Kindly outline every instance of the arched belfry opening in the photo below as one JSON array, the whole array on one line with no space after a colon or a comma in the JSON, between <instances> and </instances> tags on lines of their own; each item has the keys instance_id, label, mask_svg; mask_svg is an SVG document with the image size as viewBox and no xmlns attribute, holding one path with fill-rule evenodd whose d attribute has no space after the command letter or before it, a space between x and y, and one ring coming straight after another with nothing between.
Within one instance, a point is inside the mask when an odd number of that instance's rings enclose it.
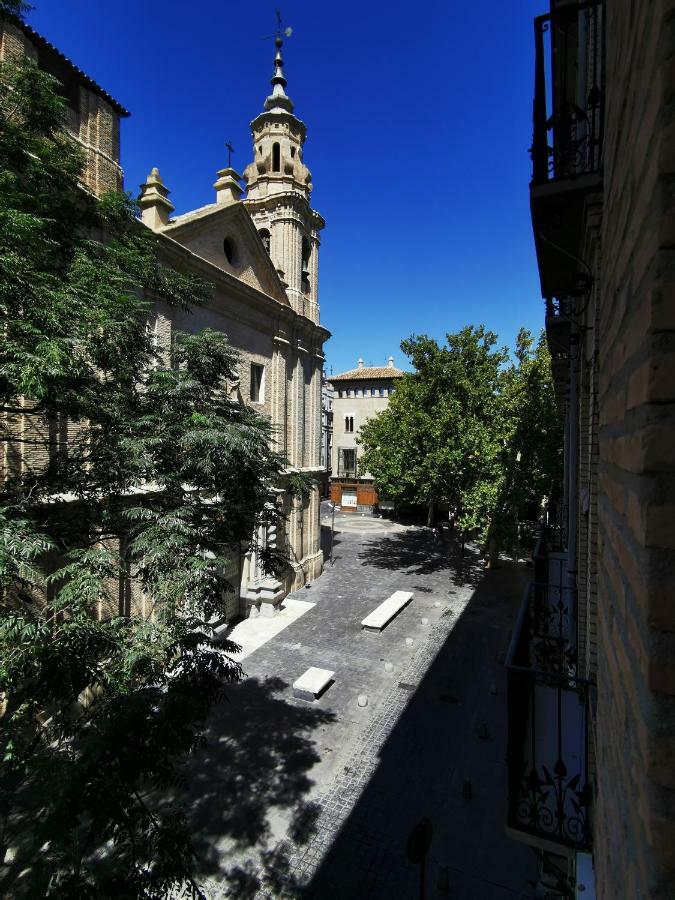
<instances>
[{"instance_id":1,"label":"arched belfry opening","mask_svg":"<svg viewBox=\"0 0 675 900\"><path fill-rule=\"evenodd\" d=\"M310 274L311 244L309 240L306 236L303 235L301 247L301 274L302 288L305 293L308 293L310 288Z\"/></svg>"},{"instance_id":2,"label":"arched belfry opening","mask_svg":"<svg viewBox=\"0 0 675 900\"><path fill-rule=\"evenodd\" d=\"M279 172L281 167L280 164L280 145L278 142L274 142L272 148L272 171Z\"/></svg>"}]
</instances>

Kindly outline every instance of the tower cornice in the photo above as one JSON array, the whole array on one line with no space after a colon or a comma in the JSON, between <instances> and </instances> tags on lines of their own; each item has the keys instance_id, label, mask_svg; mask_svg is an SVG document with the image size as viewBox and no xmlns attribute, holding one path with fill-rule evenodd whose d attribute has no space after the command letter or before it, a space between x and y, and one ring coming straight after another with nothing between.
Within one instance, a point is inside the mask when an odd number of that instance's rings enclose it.
<instances>
[{"instance_id":1,"label":"tower cornice","mask_svg":"<svg viewBox=\"0 0 675 900\"><path fill-rule=\"evenodd\" d=\"M317 231L322 230L325 226L325 221L321 214L312 208L308 199L295 191L289 191L270 194L266 197L246 198L243 202L252 212L263 211L279 213L280 208L289 206L295 209L303 218L307 216L311 217L312 224Z\"/></svg>"},{"instance_id":2,"label":"tower cornice","mask_svg":"<svg viewBox=\"0 0 675 900\"><path fill-rule=\"evenodd\" d=\"M295 127L299 133L302 144L306 138L307 128L305 124L299 117L292 113L284 110L276 109L269 111L265 111L259 114L250 123L251 132L253 137L267 126L273 126L276 124L287 124L291 127Z\"/></svg>"}]
</instances>

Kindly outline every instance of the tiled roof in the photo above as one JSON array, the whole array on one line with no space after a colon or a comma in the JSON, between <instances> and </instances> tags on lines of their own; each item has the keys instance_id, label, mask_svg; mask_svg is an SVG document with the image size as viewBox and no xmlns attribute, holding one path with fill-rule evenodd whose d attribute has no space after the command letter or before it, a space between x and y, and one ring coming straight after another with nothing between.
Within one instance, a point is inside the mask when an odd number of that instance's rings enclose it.
<instances>
[{"instance_id":1,"label":"tiled roof","mask_svg":"<svg viewBox=\"0 0 675 900\"><path fill-rule=\"evenodd\" d=\"M403 377L404 372L396 368L388 366L382 367L363 367L348 371L335 376L331 376L327 378L328 382L359 380L367 380L389 378L398 378Z\"/></svg>"},{"instance_id":2,"label":"tiled roof","mask_svg":"<svg viewBox=\"0 0 675 900\"><path fill-rule=\"evenodd\" d=\"M9 19L27 35L34 45L47 50L59 58L84 85L107 101L120 116L127 117L131 114L124 107L95 81L76 65L43 36L24 22L19 21L13 18Z\"/></svg>"}]
</instances>

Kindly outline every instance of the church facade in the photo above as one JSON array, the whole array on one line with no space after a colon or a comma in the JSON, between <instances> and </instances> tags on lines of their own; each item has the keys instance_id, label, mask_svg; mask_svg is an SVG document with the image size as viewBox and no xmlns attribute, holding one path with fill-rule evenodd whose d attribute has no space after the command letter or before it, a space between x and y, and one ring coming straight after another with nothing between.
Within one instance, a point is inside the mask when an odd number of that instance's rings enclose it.
<instances>
[{"instance_id":1,"label":"church facade","mask_svg":"<svg viewBox=\"0 0 675 900\"><path fill-rule=\"evenodd\" d=\"M279 547L291 561L288 571L276 579L264 574L254 551L233 559L229 579L234 589L228 615L272 614L286 593L316 578L323 571L320 546L319 491L316 483L309 496L294 496L287 490L286 477L296 471L320 481L321 391L324 343L330 333L319 322L318 285L319 234L325 222L310 205L311 175L302 159L307 127L293 112L293 104L286 93L280 40L277 36L272 90L261 113L252 121L253 161L245 170L246 197L238 174L228 166L217 173L213 203L174 217L168 191L157 169L153 169L140 190L141 222L158 235L161 259L166 265L198 274L215 287L208 303L189 312L169 307L156 297L148 325L159 347L171 348L174 331L196 332L208 327L225 333L240 356L239 379L228 385L232 398L250 405L272 421L277 449L288 460L287 473L269 498L284 514L285 528L258 535L258 544ZM119 120L127 111L39 34L26 25L6 25L0 37L0 59L27 54L57 77L68 93L68 132L85 150L86 168L82 175L83 187L96 195L123 186L119 160Z\"/></svg>"},{"instance_id":2,"label":"church facade","mask_svg":"<svg viewBox=\"0 0 675 900\"><path fill-rule=\"evenodd\" d=\"M265 99L263 111L251 122L253 161L244 169L245 197L238 173L229 166L217 171L214 202L188 213L173 217L169 192L155 168L148 177L139 198L143 223L165 238L161 245L167 264L188 268L215 284L212 303L189 314L157 306L155 326L163 341L170 341L172 329L197 330L208 327L225 332L241 356L240 380L231 389L241 402L249 403L270 419L275 429L277 448L287 458L290 472L301 471L319 480L321 472L321 386L324 342L330 334L320 323L318 296L318 260L323 218L310 206L311 174L302 159L307 126L294 114L292 101L286 93L281 38L277 36L271 94ZM240 595L235 613L271 614L287 592L315 579L321 572L319 489L315 484L309 497L292 497L281 483L274 499L285 515L285 534L259 535L259 540L285 549L292 566L283 581L264 575L253 552L240 560Z\"/></svg>"}]
</instances>

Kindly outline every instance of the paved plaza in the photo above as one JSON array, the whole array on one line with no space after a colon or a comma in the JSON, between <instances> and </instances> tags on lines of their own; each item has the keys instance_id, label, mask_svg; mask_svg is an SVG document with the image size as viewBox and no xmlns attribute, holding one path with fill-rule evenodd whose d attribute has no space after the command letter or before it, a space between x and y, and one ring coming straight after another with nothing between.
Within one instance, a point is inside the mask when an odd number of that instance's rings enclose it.
<instances>
[{"instance_id":1,"label":"paved plaza","mask_svg":"<svg viewBox=\"0 0 675 900\"><path fill-rule=\"evenodd\" d=\"M520 900L533 897L536 861L531 849L505 838L505 677L502 663L527 575L525 568L509 563L487 574L469 550L464 558L452 544L435 545L429 530L369 518L337 516L333 560L319 580L290 597L308 608L295 607L289 622L243 658L246 680L227 689L227 698L212 715L207 744L192 770L192 821L202 878L210 900L227 897L395 900L419 897L419 869L406 859L406 839L416 823L430 818L434 831L426 867L426 898L449 897L459 900ZM360 621L395 590L412 591L415 597L381 633L362 631ZM333 685L313 704L293 697L291 686L311 665L336 672ZM331 518L323 515L324 547L329 550Z\"/></svg>"}]
</instances>

